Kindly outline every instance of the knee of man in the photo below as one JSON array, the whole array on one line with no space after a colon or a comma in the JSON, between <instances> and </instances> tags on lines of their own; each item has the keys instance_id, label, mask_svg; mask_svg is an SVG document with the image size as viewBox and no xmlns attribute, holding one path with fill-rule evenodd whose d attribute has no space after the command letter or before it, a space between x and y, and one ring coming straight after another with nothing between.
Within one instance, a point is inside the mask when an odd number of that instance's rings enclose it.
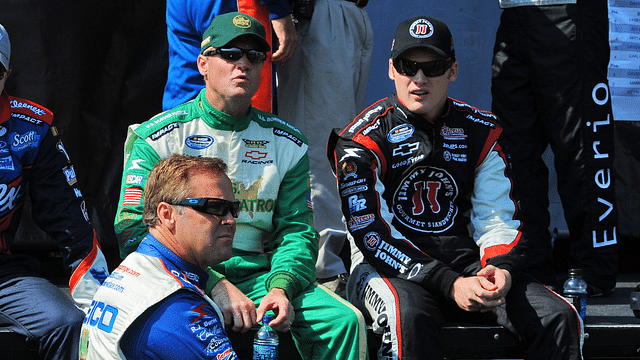
<instances>
[{"instance_id":1,"label":"knee of man","mask_svg":"<svg viewBox=\"0 0 640 360\"><path fill-rule=\"evenodd\" d=\"M67 332L79 332L85 317L85 313L73 305L74 306L60 306L47 311L46 314L46 320L43 321L45 326L50 329Z\"/></svg>"}]
</instances>

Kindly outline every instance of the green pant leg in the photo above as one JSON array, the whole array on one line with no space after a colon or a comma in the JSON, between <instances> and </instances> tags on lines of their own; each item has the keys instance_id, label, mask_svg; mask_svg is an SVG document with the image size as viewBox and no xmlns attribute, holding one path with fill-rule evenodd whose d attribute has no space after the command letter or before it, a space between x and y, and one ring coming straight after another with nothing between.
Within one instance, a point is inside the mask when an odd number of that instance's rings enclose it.
<instances>
[{"instance_id":1,"label":"green pant leg","mask_svg":"<svg viewBox=\"0 0 640 360\"><path fill-rule=\"evenodd\" d=\"M323 286L313 283L291 301L295 311L295 320L290 330L297 348L303 359L330 359L363 360L368 359L367 336L365 321L361 312L348 302ZM257 304L266 294L265 281L268 273L259 273L235 285Z\"/></svg>"}]
</instances>

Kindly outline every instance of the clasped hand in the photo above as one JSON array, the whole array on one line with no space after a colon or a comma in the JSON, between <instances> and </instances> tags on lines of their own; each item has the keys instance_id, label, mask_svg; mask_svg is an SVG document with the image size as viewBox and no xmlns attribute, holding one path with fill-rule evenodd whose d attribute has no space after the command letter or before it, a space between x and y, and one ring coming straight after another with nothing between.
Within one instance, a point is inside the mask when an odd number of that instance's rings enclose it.
<instances>
[{"instance_id":1,"label":"clasped hand","mask_svg":"<svg viewBox=\"0 0 640 360\"><path fill-rule=\"evenodd\" d=\"M460 277L454 282L452 291L454 300L461 309L468 311L475 311L486 312L505 303L505 297L511 286L511 275L509 271L488 265L476 274L476 276L466 277Z\"/></svg>"}]
</instances>

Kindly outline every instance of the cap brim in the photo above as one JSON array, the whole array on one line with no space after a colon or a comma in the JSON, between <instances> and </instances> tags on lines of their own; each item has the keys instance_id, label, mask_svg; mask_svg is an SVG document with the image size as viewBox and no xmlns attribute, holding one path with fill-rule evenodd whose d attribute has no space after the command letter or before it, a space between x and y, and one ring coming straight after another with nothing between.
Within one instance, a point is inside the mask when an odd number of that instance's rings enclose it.
<instances>
[{"instance_id":1,"label":"cap brim","mask_svg":"<svg viewBox=\"0 0 640 360\"><path fill-rule=\"evenodd\" d=\"M9 68L9 58L4 55L5 54L0 53L0 62L4 67L7 71Z\"/></svg>"},{"instance_id":2,"label":"cap brim","mask_svg":"<svg viewBox=\"0 0 640 360\"><path fill-rule=\"evenodd\" d=\"M398 49L394 49L391 55L392 59L396 59L397 58L401 55L408 50L416 48L424 48L433 50L435 52L444 59L450 59L451 57L447 54L438 48L434 46L426 44L411 44L409 45Z\"/></svg>"},{"instance_id":3,"label":"cap brim","mask_svg":"<svg viewBox=\"0 0 640 360\"><path fill-rule=\"evenodd\" d=\"M259 45L259 50L267 52L272 50L271 49L268 43L265 39L258 35L250 33L246 34L241 34L236 36L232 36L227 38L219 38L215 41L210 42L208 47L202 50L202 53L210 47L213 47L217 48L225 46L237 38L245 36L249 36L257 40Z\"/></svg>"}]
</instances>

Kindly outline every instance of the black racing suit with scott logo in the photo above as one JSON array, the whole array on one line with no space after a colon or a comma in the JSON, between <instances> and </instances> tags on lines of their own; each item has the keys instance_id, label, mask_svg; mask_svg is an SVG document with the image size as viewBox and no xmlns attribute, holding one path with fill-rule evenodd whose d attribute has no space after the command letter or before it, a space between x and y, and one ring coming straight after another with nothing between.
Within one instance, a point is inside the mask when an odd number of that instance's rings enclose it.
<instances>
[{"instance_id":1,"label":"black racing suit with scott logo","mask_svg":"<svg viewBox=\"0 0 640 360\"><path fill-rule=\"evenodd\" d=\"M442 354L438 333L445 321L459 317L472 320L497 322L520 334L527 345L537 341L549 345L548 349L531 349L532 358L569 358L580 358L580 321L574 310L564 300L529 277L518 277L524 258L525 242L520 231L521 223L516 217L517 205L511 194L512 184L505 172L507 162L498 141L502 130L494 115L448 97L442 117L430 120L411 112L393 94L369 107L344 129L332 131L328 146L328 156L337 177L343 211L352 241L352 273L347 288L347 298L374 320L374 331L383 334L383 344L377 356L381 359L424 359L425 354L441 359ZM507 306L481 315L460 310L452 298L453 283L460 276L471 276L488 264L507 270L513 275L514 283L507 297ZM567 329L565 336L556 336L557 325ZM568 353L556 355L562 347ZM506 317L515 313L514 320ZM535 335L528 333L535 328Z\"/></svg>"}]
</instances>

